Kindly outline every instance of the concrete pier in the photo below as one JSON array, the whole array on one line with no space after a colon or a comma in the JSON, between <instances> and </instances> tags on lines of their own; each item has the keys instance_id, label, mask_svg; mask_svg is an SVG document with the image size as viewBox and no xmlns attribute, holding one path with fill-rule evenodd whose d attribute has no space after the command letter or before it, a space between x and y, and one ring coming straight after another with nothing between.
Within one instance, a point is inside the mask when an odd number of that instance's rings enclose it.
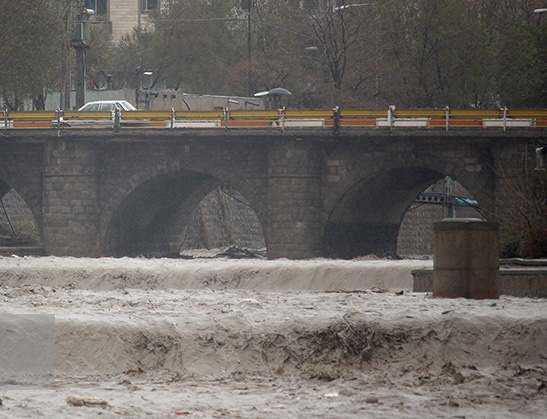
<instances>
[{"instance_id":1,"label":"concrete pier","mask_svg":"<svg viewBox=\"0 0 547 419\"><path fill-rule=\"evenodd\" d=\"M498 230L498 222L487 222L473 218L462 218L460 219L447 219L434 223L434 258L433 297L456 298L489 299L498 299L500 294Z\"/></svg>"}]
</instances>

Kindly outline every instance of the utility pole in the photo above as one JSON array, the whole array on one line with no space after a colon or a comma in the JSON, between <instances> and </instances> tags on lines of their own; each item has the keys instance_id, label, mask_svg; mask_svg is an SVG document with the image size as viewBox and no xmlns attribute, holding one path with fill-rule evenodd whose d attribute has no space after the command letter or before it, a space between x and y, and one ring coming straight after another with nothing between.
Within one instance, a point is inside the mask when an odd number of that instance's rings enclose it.
<instances>
[{"instance_id":1,"label":"utility pole","mask_svg":"<svg viewBox=\"0 0 547 419\"><path fill-rule=\"evenodd\" d=\"M94 14L94 10L88 8L84 5L79 13L71 45L76 51L76 69L75 78L76 102L75 104L77 109L85 104L85 96L86 62L86 52L89 47L88 42L90 38L90 33L89 20Z\"/></svg>"},{"instance_id":2,"label":"utility pole","mask_svg":"<svg viewBox=\"0 0 547 419\"><path fill-rule=\"evenodd\" d=\"M247 48L248 70L248 96L252 96L251 85L251 48L251 4L252 0L248 0L247 5Z\"/></svg>"}]
</instances>

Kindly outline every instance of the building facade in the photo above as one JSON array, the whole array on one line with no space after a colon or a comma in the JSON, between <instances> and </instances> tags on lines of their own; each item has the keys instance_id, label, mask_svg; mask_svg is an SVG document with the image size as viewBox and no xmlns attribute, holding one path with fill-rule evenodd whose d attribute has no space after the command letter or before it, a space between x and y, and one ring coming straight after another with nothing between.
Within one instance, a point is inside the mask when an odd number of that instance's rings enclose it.
<instances>
[{"instance_id":1,"label":"building facade","mask_svg":"<svg viewBox=\"0 0 547 419\"><path fill-rule=\"evenodd\" d=\"M160 0L86 0L86 6L93 9L95 12L93 24L103 26L107 31L111 33L115 42L119 41L123 36L130 33L135 27L141 27L147 23L149 12L156 10L160 7Z\"/></svg>"}]
</instances>

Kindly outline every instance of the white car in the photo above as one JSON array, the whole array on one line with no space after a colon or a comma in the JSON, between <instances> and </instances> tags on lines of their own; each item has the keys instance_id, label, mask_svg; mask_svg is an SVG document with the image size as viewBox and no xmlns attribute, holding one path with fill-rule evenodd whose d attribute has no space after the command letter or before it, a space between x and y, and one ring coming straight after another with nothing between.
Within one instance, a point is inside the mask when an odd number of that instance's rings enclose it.
<instances>
[{"instance_id":1,"label":"white car","mask_svg":"<svg viewBox=\"0 0 547 419\"><path fill-rule=\"evenodd\" d=\"M78 112L104 111L112 111L118 109L121 111L133 111L137 110L132 104L127 101L123 100L105 100L103 101L97 101L89 102L80 108L79 107Z\"/></svg>"},{"instance_id":2,"label":"white car","mask_svg":"<svg viewBox=\"0 0 547 419\"><path fill-rule=\"evenodd\" d=\"M135 111L137 110L130 102L123 100L106 100L102 101L96 101L90 102L79 108L77 112L95 112L99 111L111 113L112 117L111 119L82 119L78 116L73 115L72 119L68 119L62 116L57 120L52 121L52 127L91 127L111 127L114 123L114 114L116 109L124 112L127 111ZM149 123L145 121L136 123L127 120L120 123L126 126L131 125L131 124L140 126Z\"/></svg>"}]
</instances>

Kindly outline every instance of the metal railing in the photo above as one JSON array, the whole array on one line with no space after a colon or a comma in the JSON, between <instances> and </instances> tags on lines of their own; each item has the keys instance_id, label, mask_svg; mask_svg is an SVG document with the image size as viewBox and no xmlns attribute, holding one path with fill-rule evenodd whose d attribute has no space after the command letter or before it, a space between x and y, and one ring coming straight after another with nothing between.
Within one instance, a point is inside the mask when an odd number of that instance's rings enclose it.
<instances>
[{"instance_id":1,"label":"metal railing","mask_svg":"<svg viewBox=\"0 0 547 419\"><path fill-rule=\"evenodd\" d=\"M391 105L387 110L346 110L335 108L328 110L234 110L194 111L142 111L88 112L66 111L16 112L3 111L3 129L10 129L93 129L106 128L115 129L138 128L171 129L275 129L283 131L289 129L330 129L336 134L342 129L393 129L404 128L430 129L493 128L500 128L504 130L515 128L547 129L547 109L531 110L513 110L505 108L493 110L431 109L396 109Z\"/></svg>"}]
</instances>

